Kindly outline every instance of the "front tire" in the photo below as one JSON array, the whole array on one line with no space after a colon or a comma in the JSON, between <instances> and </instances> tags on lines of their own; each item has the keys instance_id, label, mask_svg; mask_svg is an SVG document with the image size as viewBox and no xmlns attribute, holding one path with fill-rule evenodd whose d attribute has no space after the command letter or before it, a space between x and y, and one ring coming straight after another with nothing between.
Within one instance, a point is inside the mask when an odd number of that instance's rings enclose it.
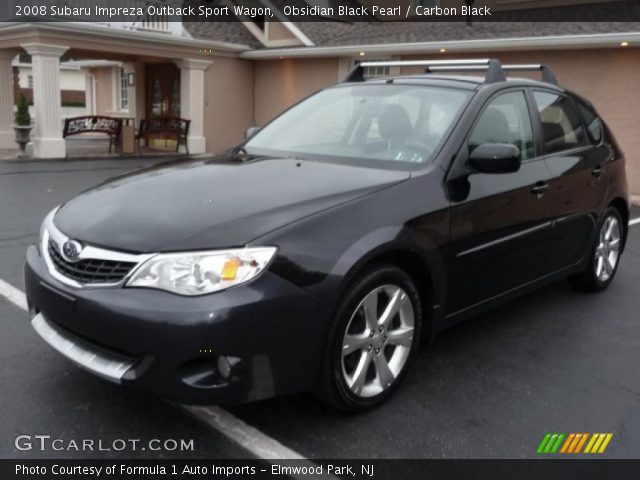
<instances>
[{"instance_id":1,"label":"front tire","mask_svg":"<svg viewBox=\"0 0 640 480\"><path fill-rule=\"evenodd\" d=\"M405 375L419 342L423 311L418 291L411 277L401 269L388 265L376 265L357 277L349 286L339 304L329 340L329 346L323 367L321 386L323 398L341 410L356 412L367 410L385 401L393 392Z\"/></svg>"},{"instance_id":2,"label":"front tire","mask_svg":"<svg viewBox=\"0 0 640 480\"><path fill-rule=\"evenodd\" d=\"M624 238L625 228L619 211L613 207L608 207L597 226L597 235L595 243L590 253L590 260L586 269L582 272L568 278L572 286L580 290L595 292L605 290L613 280L619 264Z\"/></svg>"}]
</instances>

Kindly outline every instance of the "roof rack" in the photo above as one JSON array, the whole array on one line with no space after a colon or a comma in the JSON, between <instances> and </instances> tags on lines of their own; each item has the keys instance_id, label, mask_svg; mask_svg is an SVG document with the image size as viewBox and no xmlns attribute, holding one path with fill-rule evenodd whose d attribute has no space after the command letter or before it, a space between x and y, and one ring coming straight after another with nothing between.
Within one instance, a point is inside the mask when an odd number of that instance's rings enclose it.
<instances>
[{"instance_id":1,"label":"roof rack","mask_svg":"<svg viewBox=\"0 0 640 480\"><path fill-rule=\"evenodd\" d=\"M500 61L496 59L469 59L465 60L426 60L388 61L372 61L362 62L355 66L343 81L348 82L361 82L365 80L364 75L364 67L413 67L420 66L425 67L425 72L428 73L446 71L486 71L484 83L492 83L505 81L507 72L512 71L542 71L542 81L552 84L557 85L557 81L553 72L548 65L540 64L518 64L502 65Z\"/></svg>"}]
</instances>

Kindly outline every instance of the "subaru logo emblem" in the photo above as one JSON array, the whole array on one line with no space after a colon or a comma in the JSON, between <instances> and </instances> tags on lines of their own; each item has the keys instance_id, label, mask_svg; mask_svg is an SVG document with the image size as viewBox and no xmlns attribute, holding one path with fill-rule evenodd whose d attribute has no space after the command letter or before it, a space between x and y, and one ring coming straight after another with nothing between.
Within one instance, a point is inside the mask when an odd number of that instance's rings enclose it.
<instances>
[{"instance_id":1,"label":"subaru logo emblem","mask_svg":"<svg viewBox=\"0 0 640 480\"><path fill-rule=\"evenodd\" d=\"M64 259L68 261L73 262L77 261L80 254L83 248L81 244L74 240L68 240L63 243L61 250L61 253Z\"/></svg>"}]
</instances>

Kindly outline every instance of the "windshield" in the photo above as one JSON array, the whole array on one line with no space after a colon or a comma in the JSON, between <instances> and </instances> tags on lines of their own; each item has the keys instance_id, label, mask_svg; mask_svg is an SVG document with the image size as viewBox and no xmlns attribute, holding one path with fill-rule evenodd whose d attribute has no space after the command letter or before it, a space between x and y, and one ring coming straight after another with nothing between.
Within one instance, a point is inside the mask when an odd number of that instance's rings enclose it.
<instances>
[{"instance_id":1,"label":"windshield","mask_svg":"<svg viewBox=\"0 0 640 480\"><path fill-rule=\"evenodd\" d=\"M469 94L464 91L439 87L408 85L371 84L361 85L341 86L321 91L288 110L261 130L245 144L245 151L252 153L270 155L291 156L306 159L356 160L360 162L371 160L407 164L424 163L430 161L456 120Z\"/></svg>"}]
</instances>

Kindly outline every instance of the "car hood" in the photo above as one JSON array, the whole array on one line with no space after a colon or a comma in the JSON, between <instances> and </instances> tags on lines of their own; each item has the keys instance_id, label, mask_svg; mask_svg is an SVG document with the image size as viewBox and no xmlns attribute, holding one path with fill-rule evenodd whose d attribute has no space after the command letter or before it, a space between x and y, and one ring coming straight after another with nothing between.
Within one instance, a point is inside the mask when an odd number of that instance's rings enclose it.
<instances>
[{"instance_id":1,"label":"car hood","mask_svg":"<svg viewBox=\"0 0 640 480\"><path fill-rule=\"evenodd\" d=\"M260 236L306 216L357 198L407 179L410 172L359 167L330 163L281 158L246 159L239 161L224 156L207 161L184 161L161 165L115 178L82 193L63 205L56 213L53 223L65 234L82 242L113 249L134 252L173 251L241 246Z\"/></svg>"}]
</instances>

